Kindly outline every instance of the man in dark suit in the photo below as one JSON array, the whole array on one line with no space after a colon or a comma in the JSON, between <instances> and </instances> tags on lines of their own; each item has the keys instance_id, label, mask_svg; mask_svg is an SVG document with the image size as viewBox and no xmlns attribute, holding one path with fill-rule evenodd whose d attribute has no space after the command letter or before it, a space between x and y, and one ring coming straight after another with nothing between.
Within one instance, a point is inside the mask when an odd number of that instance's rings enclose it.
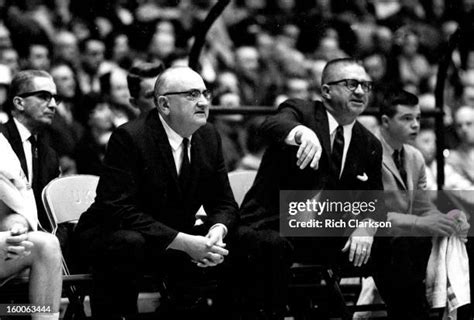
<instances>
[{"instance_id":1,"label":"man in dark suit","mask_svg":"<svg viewBox=\"0 0 474 320\"><path fill-rule=\"evenodd\" d=\"M9 102L11 117L8 122L0 126L0 130L9 142L20 161L23 171L27 177L30 185L33 189L38 211L39 226L49 232L51 227L43 206L41 198L41 192L46 185L60 174L57 154L46 142L42 134L44 127L51 125L57 106L60 102L56 93L56 87L52 78L47 72L38 70L27 70L18 72L12 80L9 95Z\"/></svg>"},{"instance_id":2,"label":"man in dark suit","mask_svg":"<svg viewBox=\"0 0 474 320\"><path fill-rule=\"evenodd\" d=\"M216 130L206 122L208 116L209 92L199 74L186 67L174 67L163 72L155 83L154 98L157 109L150 111L147 115L118 128L112 135L104 161L104 169L99 182L96 200L89 210L82 215L76 229L80 247L81 256L92 264L95 283L91 302L94 318L107 319L135 313L138 290L136 282L145 269L159 275L164 272L172 282L175 277L199 276L205 268L220 265L228 252L222 239L231 231L237 219L237 207L230 188L221 148L221 140ZM195 227L195 214L202 204L207 214L205 224Z\"/></svg>"},{"instance_id":3,"label":"man in dark suit","mask_svg":"<svg viewBox=\"0 0 474 320\"><path fill-rule=\"evenodd\" d=\"M280 217L279 198L281 190L346 190L344 196L348 200L357 200L358 190L370 191L383 189L381 176L382 148L378 139L356 121L356 117L362 113L367 105L372 84L364 68L353 59L339 59L328 62L322 74L322 102L293 99L288 100L281 105L277 114L268 118L262 127L262 133L273 142L265 153L254 184L245 197L241 210L241 219L252 229L241 235L242 243L252 238L262 241L253 254L259 263L264 264L268 261L281 265L282 261L287 267L294 261L305 262L349 264L359 267L367 263L371 254L375 229L360 227L336 231L339 235L331 237L291 237L281 238L275 234L279 229ZM267 273L262 274L263 279L270 277L284 279L278 283L274 283L271 292L280 292L270 298L274 300L268 308L274 308L273 313L281 313L286 291L286 276L271 274L275 272L285 272L285 267L267 267ZM383 201L379 201L375 209L380 219L384 219ZM374 218L370 216L360 216L359 221ZM260 250L268 246L280 249L270 250Z\"/></svg>"}]
</instances>

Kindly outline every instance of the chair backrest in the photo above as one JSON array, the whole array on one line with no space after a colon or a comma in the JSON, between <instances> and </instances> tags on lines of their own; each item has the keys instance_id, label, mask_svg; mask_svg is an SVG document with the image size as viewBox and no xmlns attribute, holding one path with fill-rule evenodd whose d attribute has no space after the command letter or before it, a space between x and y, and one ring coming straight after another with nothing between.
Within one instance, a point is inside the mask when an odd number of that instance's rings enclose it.
<instances>
[{"instance_id":1,"label":"chair backrest","mask_svg":"<svg viewBox=\"0 0 474 320\"><path fill-rule=\"evenodd\" d=\"M72 176L60 177L53 180L43 189L42 195L42 199L44 206L53 226L53 233L56 232L58 224L65 222L72 222L77 221L82 213L85 212L95 199L99 177L92 175L74 175Z\"/></svg>"},{"instance_id":2,"label":"chair backrest","mask_svg":"<svg viewBox=\"0 0 474 320\"><path fill-rule=\"evenodd\" d=\"M255 179L257 172L256 170L244 170L240 171L233 171L228 174L230 185L234 195L235 200L240 207L246 194L252 185Z\"/></svg>"}]
</instances>

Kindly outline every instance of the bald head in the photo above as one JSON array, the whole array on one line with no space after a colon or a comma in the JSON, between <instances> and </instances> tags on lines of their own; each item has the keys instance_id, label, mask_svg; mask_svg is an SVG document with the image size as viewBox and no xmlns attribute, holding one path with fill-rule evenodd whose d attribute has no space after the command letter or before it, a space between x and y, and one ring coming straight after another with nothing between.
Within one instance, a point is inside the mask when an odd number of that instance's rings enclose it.
<instances>
[{"instance_id":1,"label":"bald head","mask_svg":"<svg viewBox=\"0 0 474 320\"><path fill-rule=\"evenodd\" d=\"M159 96L171 90L175 91L175 87L180 85L180 83L184 83L191 79L195 81L196 79L199 82L203 82L203 81L200 75L189 67L177 66L166 69L158 78L155 84L154 88L155 96Z\"/></svg>"},{"instance_id":2,"label":"bald head","mask_svg":"<svg viewBox=\"0 0 474 320\"><path fill-rule=\"evenodd\" d=\"M209 96L204 82L202 78L199 74L188 67L173 67L166 70L160 75L155 84L154 93L154 100L159 112L163 118L173 130L183 137L188 137L194 133L198 128L206 124L209 110Z\"/></svg>"},{"instance_id":3,"label":"bald head","mask_svg":"<svg viewBox=\"0 0 474 320\"><path fill-rule=\"evenodd\" d=\"M342 68L347 66L351 66L355 65L364 68L358 61L352 58L340 58L342 59L337 59L329 61L325 66L322 73L322 84L336 80L339 80L338 76L341 71Z\"/></svg>"}]
</instances>

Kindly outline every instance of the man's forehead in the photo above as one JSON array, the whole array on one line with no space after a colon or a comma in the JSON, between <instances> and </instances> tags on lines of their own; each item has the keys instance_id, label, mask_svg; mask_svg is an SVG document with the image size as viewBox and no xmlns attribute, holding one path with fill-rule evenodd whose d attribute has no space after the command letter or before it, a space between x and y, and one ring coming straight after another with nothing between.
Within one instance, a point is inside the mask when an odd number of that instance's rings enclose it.
<instances>
[{"instance_id":1,"label":"man's forehead","mask_svg":"<svg viewBox=\"0 0 474 320\"><path fill-rule=\"evenodd\" d=\"M363 67L359 65L354 63L355 64L345 64L337 65L332 69L331 76L334 80L331 79L331 81L343 79L371 80L369 76Z\"/></svg>"},{"instance_id":2,"label":"man's forehead","mask_svg":"<svg viewBox=\"0 0 474 320\"><path fill-rule=\"evenodd\" d=\"M456 122L460 123L463 122L463 123L467 122L471 122L474 118L474 109L469 107L462 107L456 112L455 117Z\"/></svg>"},{"instance_id":3,"label":"man's forehead","mask_svg":"<svg viewBox=\"0 0 474 320\"><path fill-rule=\"evenodd\" d=\"M420 107L418 104L416 105L397 104L396 107L396 108L399 113L420 113Z\"/></svg>"},{"instance_id":4,"label":"man's forehead","mask_svg":"<svg viewBox=\"0 0 474 320\"><path fill-rule=\"evenodd\" d=\"M32 91L36 91L43 90L48 91L52 93L56 93L56 86L54 83L53 79L52 79L48 77L34 77L32 80L31 84L32 88Z\"/></svg>"},{"instance_id":5,"label":"man's forehead","mask_svg":"<svg viewBox=\"0 0 474 320\"><path fill-rule=\"evenodd\" d=\"M177 70L170 74L167 79L167 86L170 88L174 88L186 90L196 88L204 88L205 85L201 77L196 72L186 69L181 70Z\"/></svg>"}]
</instances>

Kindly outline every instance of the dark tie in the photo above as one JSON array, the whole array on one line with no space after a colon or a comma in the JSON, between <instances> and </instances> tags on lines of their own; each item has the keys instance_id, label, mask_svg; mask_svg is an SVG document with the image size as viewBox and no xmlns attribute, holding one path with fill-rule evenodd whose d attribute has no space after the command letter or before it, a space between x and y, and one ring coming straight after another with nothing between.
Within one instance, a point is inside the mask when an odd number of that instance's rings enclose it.
<instances>
[{"instance_id":1,"label":"dark tie","mask_svg":"<svg viewBox=\"0 0 474 320\"><path fill-rule=\"evenodd\" d=\"M339 178L341 170L344 146L344 132L343 127L339 125L336 130L336 132L333 144L332 152L331 156L334 167L335 172L337 177Z\"/></svg>"},{"instance_id":2,"label":"dark tie","mask_svg":"<svg viewBox=\"0 0 474 320\"><path fill-rule=\"evenodd\" d=\"M32 161L32 181L29 182L32 184L33 188L38 185L38 181L39 177L38 173L39 167L38 146L36 137L32 134L29 139L31 145Z\"/></svg>"},{"instance_id":3,"label":"dark tie","mask_svg":"<svg viewBox=\"0 0 474 320\"><path fill-rule=\"evenodd\" d=\"M185 191L189 181L190 177L190 163L188 155L188 151L189 139L185 138L184 138L182 142L183 153L182 158L182 162L179 176L179 180L180 186L182 191Z\"/></svg>"},{"instance_id":4,"label":"dark tie","mask_svg":"<svg viewBox=\"0 0 474 320\"><path fill-rule=\"evenodd\" d=\"M402 179L406 186L407 180L407 174L404 165L404 155L403 148L400 150L395 150L393 154L393 158L396 166L399 172Z\"/></svg>"}]
</instances>

